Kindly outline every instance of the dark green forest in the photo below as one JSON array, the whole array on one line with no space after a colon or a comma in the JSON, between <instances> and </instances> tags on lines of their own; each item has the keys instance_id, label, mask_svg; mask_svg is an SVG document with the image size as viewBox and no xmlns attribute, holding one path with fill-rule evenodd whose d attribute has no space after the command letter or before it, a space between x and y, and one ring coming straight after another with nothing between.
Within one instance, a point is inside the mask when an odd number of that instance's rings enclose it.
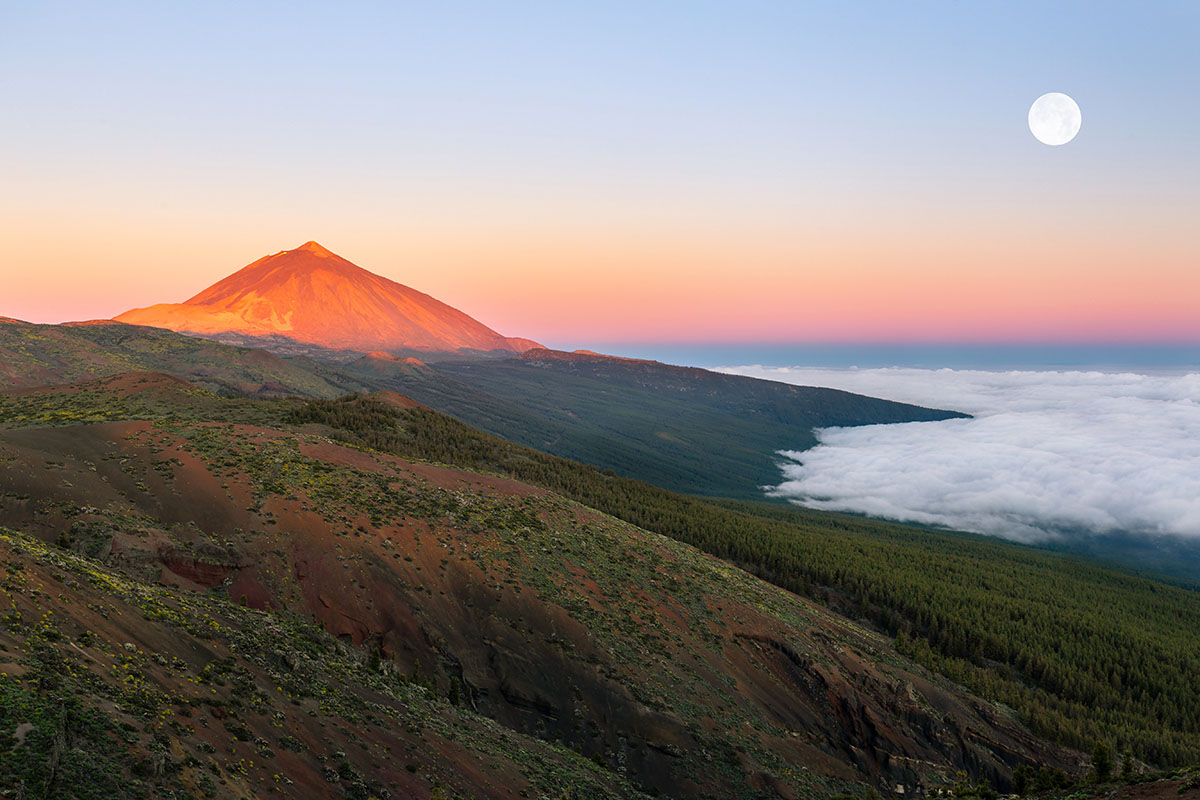
<instances>
[{"instance_id":1,"label":"dark green forest","mask_svg":"<svg viewBox=\"0 0 1200 800\"><path fill-rule=\"evenodd\" d=\"M1147 762L1167 766L1200 761L1200 593L1056 554L976 536L941 532L795 508L693 498L501 440L430 409L398 409L368 396L289 403L288 422L329 426L342 441L405 456L509 476L544 487L639 526L685 542L738 565L774 583L872 623L896 637L898 649L912 659L987 698L1012 708L1036 733L1087 752L1099 741L1118 752L1128 749Z\"/></svg>"}]
</instances>

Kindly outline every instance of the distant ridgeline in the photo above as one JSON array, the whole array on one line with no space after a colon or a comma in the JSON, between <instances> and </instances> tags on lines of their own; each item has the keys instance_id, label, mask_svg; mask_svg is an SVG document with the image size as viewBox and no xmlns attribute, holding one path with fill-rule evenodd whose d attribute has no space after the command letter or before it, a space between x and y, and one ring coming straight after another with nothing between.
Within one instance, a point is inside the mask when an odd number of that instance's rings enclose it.
<instances>
[{"instance_id":1,"label":"distant ridgeline","mask_svg":"<svg viewBox=\"0 0 1200 800\"><path fill-rule=\"evenodd\" d=\"M828 389L805 387L643 361L533 348L517 358L468 358L465 354L424 353L426 360L375 353L353 356L338 350L335 363L308 357L284 357L263 351L227 346L158 329L101 322L84 325L49 326L0 322L0 385L33 386L134 369L170 372L220 392L259 395L285 393L327 398L353 391L391 389L506 439L685 493L756 500L762 496L760 487L779 482L776 451L802 449L815 444L813 428L945 419L961 415ZM275 337L262 342L286 353L300 346Z\"/></svg>"},{"instance_id":2,"label":"distant ridgeline","mask_svg":"<svg viewBox=\"0 0 1200 800\"><path fill-rule=\"evenodd\" d=\"M677 491L700 495L754 499L762 498L761 487L779 482L778 450L807 448L815 444L814 428L947 419L964 415L867 397L837 390L797 386L639 360L535 349L514 358L440 361L420 367L368 358L340 366L348 375L404 394L491 433L563 457L578 460Z\"/></svg>"}]
</instances>

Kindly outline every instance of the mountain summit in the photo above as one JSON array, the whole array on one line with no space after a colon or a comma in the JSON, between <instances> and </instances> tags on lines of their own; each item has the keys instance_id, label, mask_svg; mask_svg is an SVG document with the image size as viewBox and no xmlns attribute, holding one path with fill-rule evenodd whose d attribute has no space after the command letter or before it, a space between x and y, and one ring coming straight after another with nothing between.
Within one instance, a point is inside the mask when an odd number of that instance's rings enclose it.
<instances>
[{"instance_id":1,"label":"mountain summit","mask_svg":"<svg viewBox=\"0 0 1200 800\"><path fill-rule=\"evenodd\" d=\"M368 271L339 256L312 240L294 249L263 257L180 304L161 304L126 312L116 317L117 321L203 335L234 333L252 336L279 335L325 348L369 351L404 349L451 352L461 349L520 352L540 346L529 340L503 336L468 315L428 295Z\"/></svg>"}]
</instances>

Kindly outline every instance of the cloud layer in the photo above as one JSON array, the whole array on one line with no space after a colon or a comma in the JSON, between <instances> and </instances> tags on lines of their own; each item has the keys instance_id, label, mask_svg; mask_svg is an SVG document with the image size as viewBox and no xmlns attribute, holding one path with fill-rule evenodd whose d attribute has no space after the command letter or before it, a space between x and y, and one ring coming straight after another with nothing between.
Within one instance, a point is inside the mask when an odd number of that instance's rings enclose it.
<instances>
[{"instance_id":1,"label":"cloud layer","mask_svg":"<svg viewBox=\"0 0 1200 800\"><path fill-rule=\"evenodd\" d=\"M1026 542L1046 541L1074 533L1173 534L1200 538L1200 375L1150 375L1089 372L993 372L896 368L861 370L737 367L723 370L804 385L828 386L896 400L969 412L975 419L820 430L818 446L805 452L785 452L784 481L770 492L815 508L846 511L995 535Z\"/></svg>"}]
</instances>

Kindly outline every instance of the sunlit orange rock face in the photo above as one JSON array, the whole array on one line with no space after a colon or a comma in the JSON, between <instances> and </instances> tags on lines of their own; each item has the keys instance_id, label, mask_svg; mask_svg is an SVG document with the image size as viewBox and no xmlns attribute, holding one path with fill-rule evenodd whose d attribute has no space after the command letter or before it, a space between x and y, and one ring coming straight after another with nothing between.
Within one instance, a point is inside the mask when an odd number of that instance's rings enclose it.
<instances>
[{"instance_id":1,"label":"sunlit orange rock face","mask_svg":"<svg viewBox=\"0 0 1200 800\"><path fill-rule=\"evenodd\" d=\"M204 335L231 333L251 335L278 335L327 348L369 351L403 349L446 351L467 349L521 352L541 345L529 340L503 336L468 315L425 294L369 272L311 241L297 248L261 258L181 304L162 304L126 312L114 318L118 321Z\"/></svg>"}]
</instances>

